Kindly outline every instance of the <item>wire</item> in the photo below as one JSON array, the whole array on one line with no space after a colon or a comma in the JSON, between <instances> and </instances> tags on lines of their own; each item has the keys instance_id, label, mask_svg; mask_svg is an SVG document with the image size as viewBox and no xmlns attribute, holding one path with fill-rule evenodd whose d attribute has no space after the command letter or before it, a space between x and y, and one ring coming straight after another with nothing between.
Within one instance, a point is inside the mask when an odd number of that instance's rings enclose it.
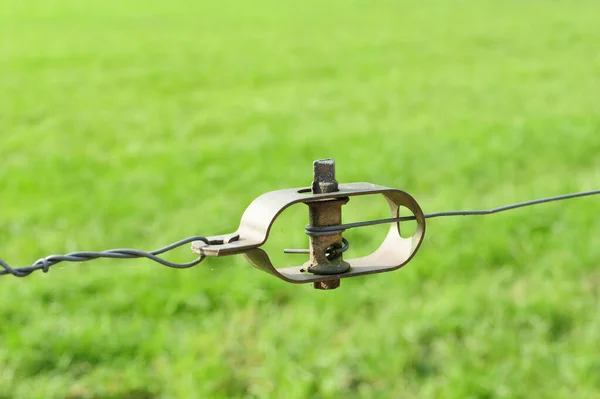
<instances>
[{"instance_id":1,"label":"wire","mask_svg":"<svg viewBox=\"0 0 600 399\"><path fill-rule=\"evenodd\" d=\"M442 211L423 215L426 219L430 219L439 217L458 216L475 216L488 215L519 208L557 201L600 194L600 190L587 191L550 197L527 201L485 210ZM374 225L415 220L417 218L413 215L400 217L352 223L318 227L309 225L305 226L306 234L310 236L314 236L327 235L339 233L349 229Z\"/></svg>"},{"instance_id":2,"label":"wire","mask_svg":"<svg viewBox=\"0 0 600 399\"><path fill-rule=\"evenodd\" d=\"M477 210L455 211L439 212L427 214L426 213L425 218L431 218L451 216L468 216L487 215L529 206L551 202L575 198L596 195L600 194L600 190L591 190L593 191L588 191L563 195L527 201L485 210Z\"/></svg>"},{"instance_id":3,"label":"wire","mask_svg":"<svg viewBox=\"0 0 600 399\"><path fill-rule=\"evenodd\" d=\"M40 259L30 266L13 268L0 258L0 276L9 274L18 277L25 277L38 270L42 270L45 274L51 267L62 262L84 262L100 258L113 258L122 259L147 258L164 266L172 268L181 269L192 267L203 261L206 256L202 255L189 263L178 263L167 261L157 256L195 241L201 241L208 245L216 245L223 244L223 240L210 240L202 236L194 236L176 242L164 247L149 252L133 249L115 249L98 252L76 252L64 255L51 255ZM485 210L448 211L425 214L426 219L439 217L487 215L529 206L556 201L600 194L600 190L594 190L527 201ZM414 220L417 218L413 215L386 219L318 227L306 225L306 233L311 236L336 234L352 228ZM336 255L344 251L349 247L346 240L342 248L332 250L331 255ZM285 250L289 253L305 253L305 251L295 250ZM239 239L238 235L235 240Z\"/></svg>"},{"instance_id":4,"label":"wire","mask_svg":"<svg viewBox=\"0 0 600 399\"><path fill-rule=\"evenodd\" d=\"M153 261L170 268L182 269L192 267L198 264L204 260L205 256L203 255L193 261L186 263L177 263L165 260L157 256L180 247L193 241L204 241L207 245L219 243L215 241L209 241L206 237L200 236L194 236L176 242L153 251L147 252L134 249L115 249L98 252L76 252L64 255L51 255L40 259L30 266L15 268L11 267L4 261L0 258L0 267L4 270L0 270L0 275L5 275L10 274L17 277L25 277L37 270L41 270L45 273L48 272L49 268L61 262L83 262L100 258L115 258L122 259L147 258Z\"/></svg>"}]
</instances>

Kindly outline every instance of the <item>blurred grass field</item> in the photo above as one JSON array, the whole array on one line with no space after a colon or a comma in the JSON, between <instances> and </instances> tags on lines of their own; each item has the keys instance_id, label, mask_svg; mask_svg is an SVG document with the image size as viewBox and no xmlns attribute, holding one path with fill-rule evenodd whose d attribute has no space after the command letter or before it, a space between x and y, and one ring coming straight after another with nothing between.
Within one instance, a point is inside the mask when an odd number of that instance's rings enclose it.
<instances>
[{"instance_id":1,"label":"blurred grass field","mask_svg":"<svg viewBox=\"0 0 600 399\"><path fill-rule=\"evenodd\" d=\"M366 181L408 190L427 212L496 206L523 200L600 187L600 4L594 0L461 1L311 0L286 4L274 1L10 1L0 5L0 257L14 265L26 265L47 254L124 247L152 249L194 234L212 235L234 231L248 202L266 191L310 184L313 159L335 157L339 182ZM600 398L600 226L598 198L585 198L486 217L430 220L426 240L414 260L398 272L341 281L342 288L329 292L285 283L252 268L240 257L209 259L195 269L171 270L144 260L95 262L60 266L24 279L0 278L0 398L217 398L221 397L420 398ZM281 264L298 264L299 257L280 254L283 247L303 247L306 210L303 206L277 226L269 248ZM384 214L384 203L363 201L347 210L348 219L363 220ZM350 235L353 251L368 251L382 237L380 228ZM171 257L182 262L193 258L186 248Z\"/></svg>"}]
</instances>

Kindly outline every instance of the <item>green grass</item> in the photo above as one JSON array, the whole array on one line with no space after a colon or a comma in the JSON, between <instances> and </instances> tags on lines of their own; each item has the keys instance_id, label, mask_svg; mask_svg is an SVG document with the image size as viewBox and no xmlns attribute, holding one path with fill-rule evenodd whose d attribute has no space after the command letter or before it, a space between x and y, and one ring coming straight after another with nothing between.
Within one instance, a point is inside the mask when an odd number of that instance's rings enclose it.
<instances>
[{"instance_id":1,"label":"green grass","mask_svg":"<svg viewBox=\"0 0 600 399\"><path fill-rule=\"evenodd\" d=\"M24 1L8 0L0 5L0 256L13 265L26 265L47 254L124 247L151 249L190 235L233 232L247 203L266 191L309 184L313 159L335 157L340 182L365 181L401 188L414 195L426 211L490 207L528 199L600 187L600 6L597 1L433 1L337 0L284 3L275 1ZM192 270L171 270L144 260L102 261L62 266L22 279L0 278L0 398L199 398L203 397L592 398L600 397L600 223L597 198L586 198L487 217L430 220L427 238L414 260L401 271L343 281L340 289L329 292L284 283L247 265L241 257L210 259ZM281 248L305 246L306 207L299 207L278 224L268 247L278 264L300 263L298 255L282 255ZM346 214L351 221L384 215L382 201L350 202ZM348 233L354 253L369 251L381 237L381 228ZM186 247L171 258L182 261L192 259Z\"/></svg>"}]
</instances>

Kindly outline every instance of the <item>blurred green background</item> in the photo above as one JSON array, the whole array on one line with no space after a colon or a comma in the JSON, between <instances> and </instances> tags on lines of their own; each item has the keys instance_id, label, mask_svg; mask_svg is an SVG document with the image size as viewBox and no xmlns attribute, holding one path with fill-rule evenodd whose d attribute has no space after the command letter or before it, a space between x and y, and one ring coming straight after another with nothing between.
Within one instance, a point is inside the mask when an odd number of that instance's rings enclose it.
<instances>
[{"instance_id":1,"label":"blurred green background","mask_svg":"<svg viewBox=\"0 0 600 399\"><path fill-rule=\"evenodd\" d=\"M247 204L263 192L310 184L313 159L334 157L339 182L366 181L407 190L427 212L486 207L600 187L600 5L597 0L441 1L342 0L282 2L272 0L176 1L4 0L0 8L0 257L19 267L48 254L125 247L152 249L191 235L233 232ZM342 288L329 292L285 283L252 268L240 257L210 259L190 270L171 270L145 260L101 260L79 265L62 265L22 280L8 276L0 278L0 398L148 398L269 397L370 398L600 398L600 225L598 199L585 198L486 217L430 220L426 240L414 260L400 271L342 281ZM300 205L284 215L268 245L279 265L299 264L303 256L282 254L283 247L305 247L306 208ZM384 233L380 227L348 232L352 256L375 248ZM387 214L383 201L360 200L347 205L346 220L365 220ZM169 257L180 262L193 259L187 247Z\"/></svg>"}]
</instances>

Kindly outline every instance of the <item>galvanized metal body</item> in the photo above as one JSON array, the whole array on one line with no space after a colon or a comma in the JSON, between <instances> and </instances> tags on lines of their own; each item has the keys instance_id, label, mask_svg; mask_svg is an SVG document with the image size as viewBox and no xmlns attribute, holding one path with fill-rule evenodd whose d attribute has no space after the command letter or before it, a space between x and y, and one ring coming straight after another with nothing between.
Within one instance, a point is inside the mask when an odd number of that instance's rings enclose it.
<instances>
[{"instance_id":1,"label":"galvanized metal body","mask_svg":"<svg viewBox=\"0 0 600 399\"><path fill-rule=\"evenodd\" d=\"M224 256L242 253L252 265L259 269L291 283L312 283L396 270L402 267L415 255L422 242L425 232L425 217L418 203L406 192L396 189L369 183L339 184L337 192L313 194L310 187L279 190L266 193L254 200L244 212L238 229L235 233L217 236L208 237L209 245L202 241L192 242L192 251L205 256ZM287 208L295 204L303 203L308 205L326 200L340 200L365 195L382 195L388 202L392 217L399 217L399 207L406 207L414 214L417 225L415 233L411 237L401 238L399 222L392 223L386 238L377 250L367 256L353 259L344 259L350 266L350 271L333 275L320 275L308 273L305 265L301 265L281 268L275 268L266 252L260 247L267 241L271 227L279 215Z\"/></svg>"}]
</instances>

